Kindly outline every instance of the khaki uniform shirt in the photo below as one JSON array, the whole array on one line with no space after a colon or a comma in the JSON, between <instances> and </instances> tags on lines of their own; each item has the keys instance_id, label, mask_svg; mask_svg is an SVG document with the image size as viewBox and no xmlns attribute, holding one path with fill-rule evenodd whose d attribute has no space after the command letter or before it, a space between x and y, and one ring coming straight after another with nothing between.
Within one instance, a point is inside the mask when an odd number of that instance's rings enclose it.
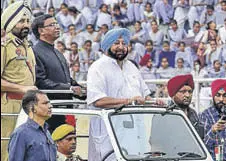
<instances>
[{"instance_id":1,"label":"khaki uniform shirt","mask_svg":"<svg viewBox=\"0 0 226 161\"><path fill-rule=\"evenodd\" d=\"M22 41L15 36L11 33L10 33L6 35L6 40L4 44L1 44L1 78L10 82L11 82L22 85L34 85L35 81L35 66L36 62L35 61L35 57L32 49L29 45L27 40Z\"/></svg>"},{"instance_id":2,"label":"khaki uniform shirt","mask_svg":"<svg viewBox=\"0 0 226 161\"><path fill-rule=\"evenodd\" d=\"M73 155L72 158L69 159L63 154L58 151L57 152L57 161L82 161L77 157L79 156Z\"/></svg>"}]
</instances>

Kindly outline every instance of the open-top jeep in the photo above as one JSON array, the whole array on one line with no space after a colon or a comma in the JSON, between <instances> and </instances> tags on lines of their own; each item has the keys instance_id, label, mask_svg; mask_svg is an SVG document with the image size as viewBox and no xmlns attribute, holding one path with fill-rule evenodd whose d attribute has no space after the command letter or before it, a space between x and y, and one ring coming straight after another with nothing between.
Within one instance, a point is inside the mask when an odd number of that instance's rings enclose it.
<instances>
[{"instance_id":1,"label":"open-top jeep","mask_svg":"<svg viewBox=\"0 0 226 161\"><path fill-rule=\"evenodd\" d=\"M148 160L155 161L179 161L183 160L196 161L212 161L211 156L195 129L185 115L181 110L163 108L151 105L137 106L138 105L130 106L124 106L120 108L105 109L99 110L92 110L85 108L80 108L78 105L71 102L68 104L73 104L74 108L71 109L65 108L69 102L57 100L59 101L52 101L54 107L58 106L58 108L53 108L53 114L56 115L67 115L65 114L75 115L77 121L76 125L77 133L77 148L76 153L80 155L82 158L87 159L89 130L90 119L93 117L100 117L104 121L113 149L109 151L107 151L102 161L112 161L112 155L116 156L116 160L121 161L144 161Z\"/></svg>"}]
</instances>

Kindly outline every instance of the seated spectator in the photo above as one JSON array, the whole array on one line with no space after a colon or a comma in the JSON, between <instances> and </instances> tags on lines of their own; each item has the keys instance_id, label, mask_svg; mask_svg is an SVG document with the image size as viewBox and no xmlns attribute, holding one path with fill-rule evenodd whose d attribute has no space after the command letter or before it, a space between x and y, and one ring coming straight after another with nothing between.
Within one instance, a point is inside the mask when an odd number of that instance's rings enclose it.
<instances>
[{"instance_id":1,"label":"seated spectator","mask_svg":"<svg viewBox=\"0 0 226 161\"><path fill-rule=\"evenodd\" d=\"M211 40L216 40L218 42L219 39L218 34L218 30L216 28L216 23L212 21L211 21L207 23L207 29L204 33L203 37L201 41L206 44Z\"/></svg>"},{"instance_id":2,"label":"seated spectator","mask_svg":"<svg viewBox=\"0 0 226 161\"><path fill-rule=\"evenodd\" d=\"M127 16L127 15L121 13L120 6L118 5L114 5L113 9L112 24L114 26L116 26L125 27L129 25L129 20Z\"/></svg>"},{"instance_id":3,"label":"seated spectator","mask_svg":"<svg viewBox=\"0 0 226 161\"><path fill-rule=\"evenodd\" d=\"M143 10L142 1L137 0L133 0L128 3L127 13L129 20L130 23L132 24L137 21L141 21L141 12L143 12Z\"/></svg>"},{"instance_id":4,"label":"seated spectator","mask_svg":"<svg viewBox=\"0 0 226 161\"><path fill-rule=\"evenodd\" d=\"M148 29L150 26L151 22L156 20L156 17L153 10L152 9L152 4L148 2L147 2L144 7L144 9L143 13L141 12L143 18L142 21L142 27L147 30L148 30Z\"/></svg>"},{"instance_id":5,"label":"seated spectator","mask_svg":"<svg viewBox=\"0 0 226 161\"><path fill-rule=\"evenodd\" d=\"M226 19L225 17L224 24L223 26L219 28L218 37L219 35L219 44L226 44Z\"/></svg>"},{"instance_id":6,"label":"seated spectator","mask_svg":"<svg viewBox=\"0 0 226 161\"><path fill-rule=\"evenodd\" d=\"M155 79L157 78L156 72L156 68L153 66L153 62L152 59L150 59L145 62L145 66L144 66L140 68L140 72L142 76L142 77L144 80ZM151 96L153 96L155 94L156 88L156 84L148 83L146 83L151 92Z\"/></svg>"},{"instance_id":7,"label":"seated spectator","mask_svg":"<svg viewBox=\"0 0 226 161\"><path fill-rule=\"evenodd\" d=\"M215 22L217 25L217 29L224 25L224 21L226 18L226 0L221 0L220 5L221 3L221 9L216 11L215 15L216 17Z\"/></svg>"},{"instance_id":8,"label":"seated spectator","mask_svg":"<svg viewBox=\"0 0 226 161\"><path fill-rule=\"evenodd\" d=\"M72 78L78 82L81 81L86 81L87 77L86 79L87 73L88 72L81 72L80 69L80 63L77 61L76 61L72 63L70 67L70 74Z\"/></svg>"},{"instance_id":9,"label":"seated spectator","mask_svg":"<svg viewBox=\"0 0 226 161\"><path fill-rule=\"evenodd\" d=\"M183 42L179 42L178 44L179 50L176 54L175 59L175 61L178 61L178 58L183 58L184 63L184 67L188 68L192 68L193 66L193 58L191 52L185 48L186 46L187 45Z\"/></svg>"},{"instance_id":10,"label":"seated spectator","mask_svg":"<svg viewBox=\"0 0 226 161\"><path fill-rule=\"evenodd\" d=\"M98 29L104 24L106 24L110 30L111 27L112 29L112 19L111 15L108 11L108 6L106 4L102 4L100 7L99 11L97 15L96 25L96 29Z\"/></svg>"},{"instance_id":11,"label":"seated spectator","mask_svg":"<svg viewBox=\"0 0 226 161\"><path fill-rule=\"evenodd\" d=\"M199 44L196 54L198 60L200 61L202 69L206 64L206 47L204 43L202 42L200 43Z\"/></svg>"},{"instance_id":12,"label":"seated spectator","mask_svg":"<svg viewBox=\"0 0 226 161\"><path fill-rule=\"evenodd\" d=\"M220 60L221 52L222 51L220 47L217 47L217 42L214 40L212 40L209 42L210 46L207 50L206 53L206 63L208 67L209 67L213 66L213 62L216 60Z\"/></svg>"},{"instance_id":13,"label":"seated spectator","mask_svg":"<svg viewBox=\"0 0 226 161\"><path fill-rule=\"evenodd\" d=\"M202 12L200 18L200 23L202 28L203 26L203 29L208 26L205 25L207 24L211 21L214 21L215 20L214 7L213 5L207 5L206 7Z\"/></svg>"},{"instance_id":14,"label":"seated spectator","mask_svg":"<svg viewBox=\"0 0 226 161\"><path fill-rule=\"evenodd\" d=\"M48 14L52 16L55 16L55 8L53 7L49 7L48 10Z\"/></svg>"},{"instance_id":15,"label":"seated spectator","mask_svg":"<svg viewBox=\"0 0 226 161\"><path fill-rule=\"evenodd\" d=\"M226 44L224 45L223 45L221 54L220 59L221 63L224 64L222 63L226 62Z\"/></svg>"},{"instance_id":16,"label":"seated spectator","mask_svg":"<svg viewBox=\"0 0 226 161\"><path fill-rule=\"evenodd\" d=\"M84 7L84 0L64 0L66 1L68 6L70 7L74 6L78 11L81 11Z\"/></svg>"},{"instance_id":17,"label":"seated spectator","mask_svg":"<svg viewBox=\"0 0 226 161\"><path fill-rule=\"evenodd\" d=\"M158 63L157 61L157 57L156 52L153 48L153 42L151 40L147 40L145 43L145 51L144 55L141 59L139 64L142 66L146 66L147 61L145 61L151 59L153 60L153 64L152 65L156 67Z\"/></svg>"},{"instance_id":18,"label":"seated spectator","mask_svg":"<svg viewBox=\"0 0 226 161\"><path fill-rule=\"evenodd\" d=\"M76 150L76 146L77 142L76 137L76 129L71 125L66 124L62 124L54 130L52 134L52 138L56 144L57 148L57 161L82 161L82 160L80 156L74 154L74 153Z\"/></svg>"},{"instance_id":19,"label":"seated spectator","mask_svg":"<svg viewBox=\"0 0 226 161\"><path fill-rule=\"evenodd\" d=\"M103 24L99 29L98 33L95 39L94 38L94 42L100 43L104 36L109 30L109 28L107 24Z\"/></svg>"},{"instance_id":20,"label":"seated spectator","mask_svg":"<svg viewBox=\"0 0 226 161\"><path fill-rule=\"evenodd\" d=\"M46 0L47 2L47 8L52 7L53 7L57 10L55 11L58 12L60 11L62 6L61 6L63 3L67 5L67 6L69 5L63 2L66 0L56 0L58 1L54 0Z\"/></svg>"},{"instance_id":21,"label":"seated spectator","mask_svg":"<svg viewBox=\"0 0 226 161\"><path fill-rule=\"evenodd\" d=\"M141 23L140 21L136 21L134 25L135 31L133 32L132 33L131 41L135 43L137 43L144 44L146 41L148 37L147 38L147 34L145 30L141 27Z\"/></svg>"},{"instance_id":22,"label":"seated spectator","mask_svg":"<svg viewBox=\"0 0 226 161\"><path fill-rule=\"evenodd\" d=\"M186 37L186 33L184 29L182 28L178 28L177 21L175 20L171 20L170 25L171 29L168 30L167 38L170 43L171 50L176 51L178 50L178 44L182 39Z\"/></svg>"},{"instance_id":23,"label":"seated spectator","mask_svg":"<svg viewBox=\"0 0 226 161\"><path fill-rule=\"evenodd\" d=\"M157 69L156 73L158 78L163 79L168 79L173 77L175 72L174 68L173 68L170 66L169 65L168 59L166 57L162 57L161 62L160 60L161 64L162 65L158 68L160 69Z\"/></svg>"},{"instance_id":24,"label":"seated spectator","mask_svg":"<svg viewBox=\"0 0 226 161\"><path fill-rule=\"evenodd\" d=\"M213 63L213 65L208 71L208 77L211 78L225 78L226 76L224 70L220 67L222 66L219 60L215 60Z\"/></svg>"},{"instance_id":25,"label":"seated spectator","mask_svg":"<svg viewBox=\"0 0 226 161\"><path fill-rule=\"evenodd\" d=\"M134 61L136 64L139 64L140 58L139 54L135 51L134 46L134 44L130 41L128 45L128 52L127 59Z\"/></svg>"},{"instance_id":26,"label":"seated spectator","mask_svg":"<svg viewBox=\"0 0 226 161\"><path fill-rule=\"evenodd\" d=\"M165 57L166 57L170 67L174 68L175 66L175 58L176 54L175 51L171 51L170 48L170 43L168 41L164 41L163 44L163 49L160 53L159 56L158 67L160 66L162 58Z\"/></svg>"},{"instance_id":27,"label":"seated spectator","mask_svg":"<svg viewBox=\"0 0 226 161\"><path fill-rule=\"evenodd\" d=\"M71 23L72 25L71 16L69 14L68 9L68 5L64 3L62 3L60 8L60 12L57 13L56 16L57 21L63 31L63 32L67 32L68 31L68 27Z\"/></svg>"},{"instance_id":28,"label":"seated spectator","mask_svg":"<svg viewBox=\"0 0 226 161\"><path fill-rule=\"evenodd\" d=\"M84 41L89 40L91 40L93 43L95 39L96 38L98 33L94 30L94 26L91 24L87 24L86 26L86 30L82 31L80 34L83 38Z\"/></svg>"},{"instance_id":29,"label":"seated spectator","mask_svg":"<svg viewBox=\"0 0 226 161\"><path fill-rule=\"evenodd\" d=\"M80 11L79 11L74 7L70 7L68 8L69 14L72 18L71 17L72 23L73 24L75 25L75 29L77 33L79 33L83 31L86 27L87 23L86 25L86 20L85 18Z\"/></svg>"},{"instance_id":30,"label":"seated spectator","mask_svg":"<svg viewBox=\"0 0 226 161\"><path fill-rule=\"evenodd\" d=\"M79 60L78 48L78 44L76 42L72 42L71 44L70 51L70 56L69 60L70 60L69 66L71 66L73 62L78 62Z\"/></svg>"},{"instance_id":31,"label":"seated spectator","mask_svg":"<svg viewBox=\"0 0 226 161\"><path fill-rule=\"evenodd\" d=\"M193 37L195 43L196 42L200 42L202 39L204 32L205 31L200 30L201 25L200 24L198 21L194 21L192 28L193 29L188 30L187 38L189 38Z\"/></svg>"},{"instance_id":32,"label":"seated spectator","mask_svg":"<svg viewBox=\"0 0 226 161\"><path fill-rule=\"evenodd\" d=\"M164 37L164 35L162 31L160 30L159 29L158 24L156 20L152 20L154 21L151 21L151 28L148 35L149 35L149 37L153 42L154 48L157 52L161 50Z\"/></svg>"},{"instance_id":33,"label":"seated spectator","mask_svg":"<svg viewBox=\"0 0 226 161\"><path fill-rule=\"evenodd\" d=\"M56 49L61 53L62 53L66 60L68 64L69 67L70 61L70 57L69 53L70 55L69 51L66 50L66 48L65 44L61 41L57 41L56 45Z\"/></svg>"},{"instance_id":34,"label":"seated spectator","mask_svg":"<svg viewBox=\"0 0 226 161\"><path fill-rule=\"evenodd\" d=\"M223 64L223 68L222 68L225 73L226 76L226 61L224 61Z\"/></svg>"},{"instance_id":35,"label":"seated spectator","mask_svg":"<svg viewBox=\"0 0 226 161\"><path fill-rule=\"evenodd\" d=\"M86 6L81 10L81 13L84 17L86 21L87 24L91 24L94 25L96 19L97 13L97 11L92 11L92 9L90 7ZM98 5L102 5L100 4L95 4ZM95 8L98 8L96 7L92 6ZM91 3L90 5L92 5Z\"/></svg>"},{"instance_id":36,"label":"seated spectator","mask_svg":"<svg viewBox=\"0 0 226 161\"><path fill-rule=\"evenodd\" d=\"M60 38L58 39L61 39L65 44L67 48L70 48L70 46L72 42L76 42L79 46L80 47L81 47L83 43L83 39L82 38L75 30L75 26L74 24L70 24L68 27L68 31L65 33L62 34L64 35Z\"/></svg>"},{"instance_id":37,"label":"seated spectator","mask_svg":"<svg viewBox=\"0 0 226 161\"><path fill-rule=\"evenodd\" d=\"M176 63L175 74L174 72L175 77L177 75L182 75L190 73L191 69L187 67L184 67L184 59L182 58L178 58Z\"/></svg>"},{"instance_id":38,"label":"seated spectator","mask_svg":"<svg viewBox=\"0 0 226 161\"><path fill-rule=\"evenodd\" d=\"M90 24L89 24L87 25L86 26L86 30L81 32L80 35L82 38L83 43L82 41L82 43L83 45L86 40L91 40L92 42L92 47L93 51L98 51L100 47L99 42L95 42L95 40L98 34L99 33L94 30L94 25Z\"/></svg>"},{"instance_id":39,"label":"seated spectator","mask_svg":"<svg viewBox=\"0 0 226 161\"><path fill-rule=\"evenodd\" d=\"M191 73L194 79L195 78L208 78L208 73L205 67L202 67L201 64L200 60L195 60L194 63L194 67L192 71L191 72Z\"/></svg>"},{"instance_id":40,"label":"seated spectator","mask_svg":"<svg viewBox=\"0 0 226 161\"><path fill-rule=\"evenodd\" d=\"M173 17L173 11L174 13L173 7L169 4L168 0L157 0L154 5L153 9L157 19L158 19L160 27L160 31L161 29L164 34L168 33L167 32L169 22L170 24L170 19L174 18Z\"/></svg>"},{"instance_id":41,"label":"seated spectator","mask_svg":"<svg viewBox=\"0 0 226 161\"><path fill-rule=\"evenodd\" d=\"M46 12L47 4L48 1L37 0L35 1L31 1L32 12L34 13L41 12L45 13Z\"/></svg>"},{"instance_id":42,"label":"seated spectator","mask_svg":"<svg viewBox=\"0 0 226 161\"><path fill-rule=\"evenodd\" d=\"M188 18L187 13L188 15L189 7L189 2L186 0L174 0L173 2L173 6L175 10L174 14L174 18L177 22L178 24L178 28L180 28L184 29L185 25L184 27L186 21Z\"/></svg>"},{"instance_id":43,"label":"seated spectator","mask_svg":"<svg viewBox=\"0 0 226 161\"><path fill-rule=\"evenodd\" d=\"M93 52L91 46L92 48L92 42L90 40L86 40L83 46L83 47L79 53L79 59L81 70L81 72L88 72L89 65L90 66L93 62L94 60L95 62L95 53Z\"/></svg>"},{"instance_id":44,"label":"seated spectator","mask_svg":"<svg viewBox=\"0 0 226 161\"><path fill-rule=\"evenodd\" d=\"M198 21L200 20L200 16L202 12L205 8L206 4L207 6L207 1L205 0L191 0L193 1L189 1L190 6L188 14L188 19L190 28L192 28L192 26L194 22L194 21Z\"/></svg>"}]
</instances>

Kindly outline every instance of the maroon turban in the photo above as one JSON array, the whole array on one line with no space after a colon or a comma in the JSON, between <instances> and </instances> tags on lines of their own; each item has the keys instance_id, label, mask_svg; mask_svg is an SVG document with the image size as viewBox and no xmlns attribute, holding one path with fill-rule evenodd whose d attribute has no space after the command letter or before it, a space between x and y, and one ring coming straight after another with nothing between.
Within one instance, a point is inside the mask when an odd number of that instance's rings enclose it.
<instances>
[{"instance_id":1,"label":"maroon turban","mask_svg":"<svg viewBox=\"0 0 226 161\"><path fill-rule=\"evenodd\" d=\"M145 66L149 60L151 56L149 55L151 54L145 54L141 59L139 63L141 66Z\"/></svg>"},{"instance_id":2,"label":"maroon turban","mask_svg":"<svg viewBox=\"0 0 226 161\"><path fill-rule=\"evenodd\" d=\"M213 81L211 85L212 95L213 98L221 88L225 89L223 90L226 91L226 80L222 79L218 79L214 81Z\"/></svg>"},{"instance_id":3,"label":"maroon turban","mask_svg":"<svg viewBox=\"0 0 226 161\"><path fill-rule=\"evenodd\" d=\"M187 74L189 75L179 75L172 78L168 81L167 89L168 89L169 96L172 97L185 85L187 85L191 87L193 90L194 88L194 83L193 78L191 74Z\"/></svg>"}]
</instances>

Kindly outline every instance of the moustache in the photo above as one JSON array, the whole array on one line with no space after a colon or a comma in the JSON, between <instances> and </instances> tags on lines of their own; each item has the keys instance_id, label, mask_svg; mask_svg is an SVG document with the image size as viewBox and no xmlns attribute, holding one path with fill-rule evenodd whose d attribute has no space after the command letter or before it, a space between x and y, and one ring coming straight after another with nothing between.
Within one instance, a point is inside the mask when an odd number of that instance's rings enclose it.
<instances>
[{"instance_id":1,"label":"moustache","mask_svg":"<svg viewBox=\"0 0 226 161\"><path fill-rule=\"evenodd\" d=\"M222 107L220 106L225 106L225 103L221 102L217 102L219 103L216 103L216 105Z\"/></svg>"},{"instance_id":2,"label":"moustache","mask_svg":"<svg viewBox=\"0 0 226 161\"><path fill-rule=\"evenodd\" d=\"M24 28L20 31L23 32L29 32L30 31L29 28Z\"/></svg>"},{"instance_id":3,"label":"moustache","mask_svg":"<svg viewBox=\"0 0 226 161\"><path fill-rule=\"evenodd\" d=\"M71 149L76 149L76 144L73 144L71 147Z\"/></svg>"}]
</instances>

